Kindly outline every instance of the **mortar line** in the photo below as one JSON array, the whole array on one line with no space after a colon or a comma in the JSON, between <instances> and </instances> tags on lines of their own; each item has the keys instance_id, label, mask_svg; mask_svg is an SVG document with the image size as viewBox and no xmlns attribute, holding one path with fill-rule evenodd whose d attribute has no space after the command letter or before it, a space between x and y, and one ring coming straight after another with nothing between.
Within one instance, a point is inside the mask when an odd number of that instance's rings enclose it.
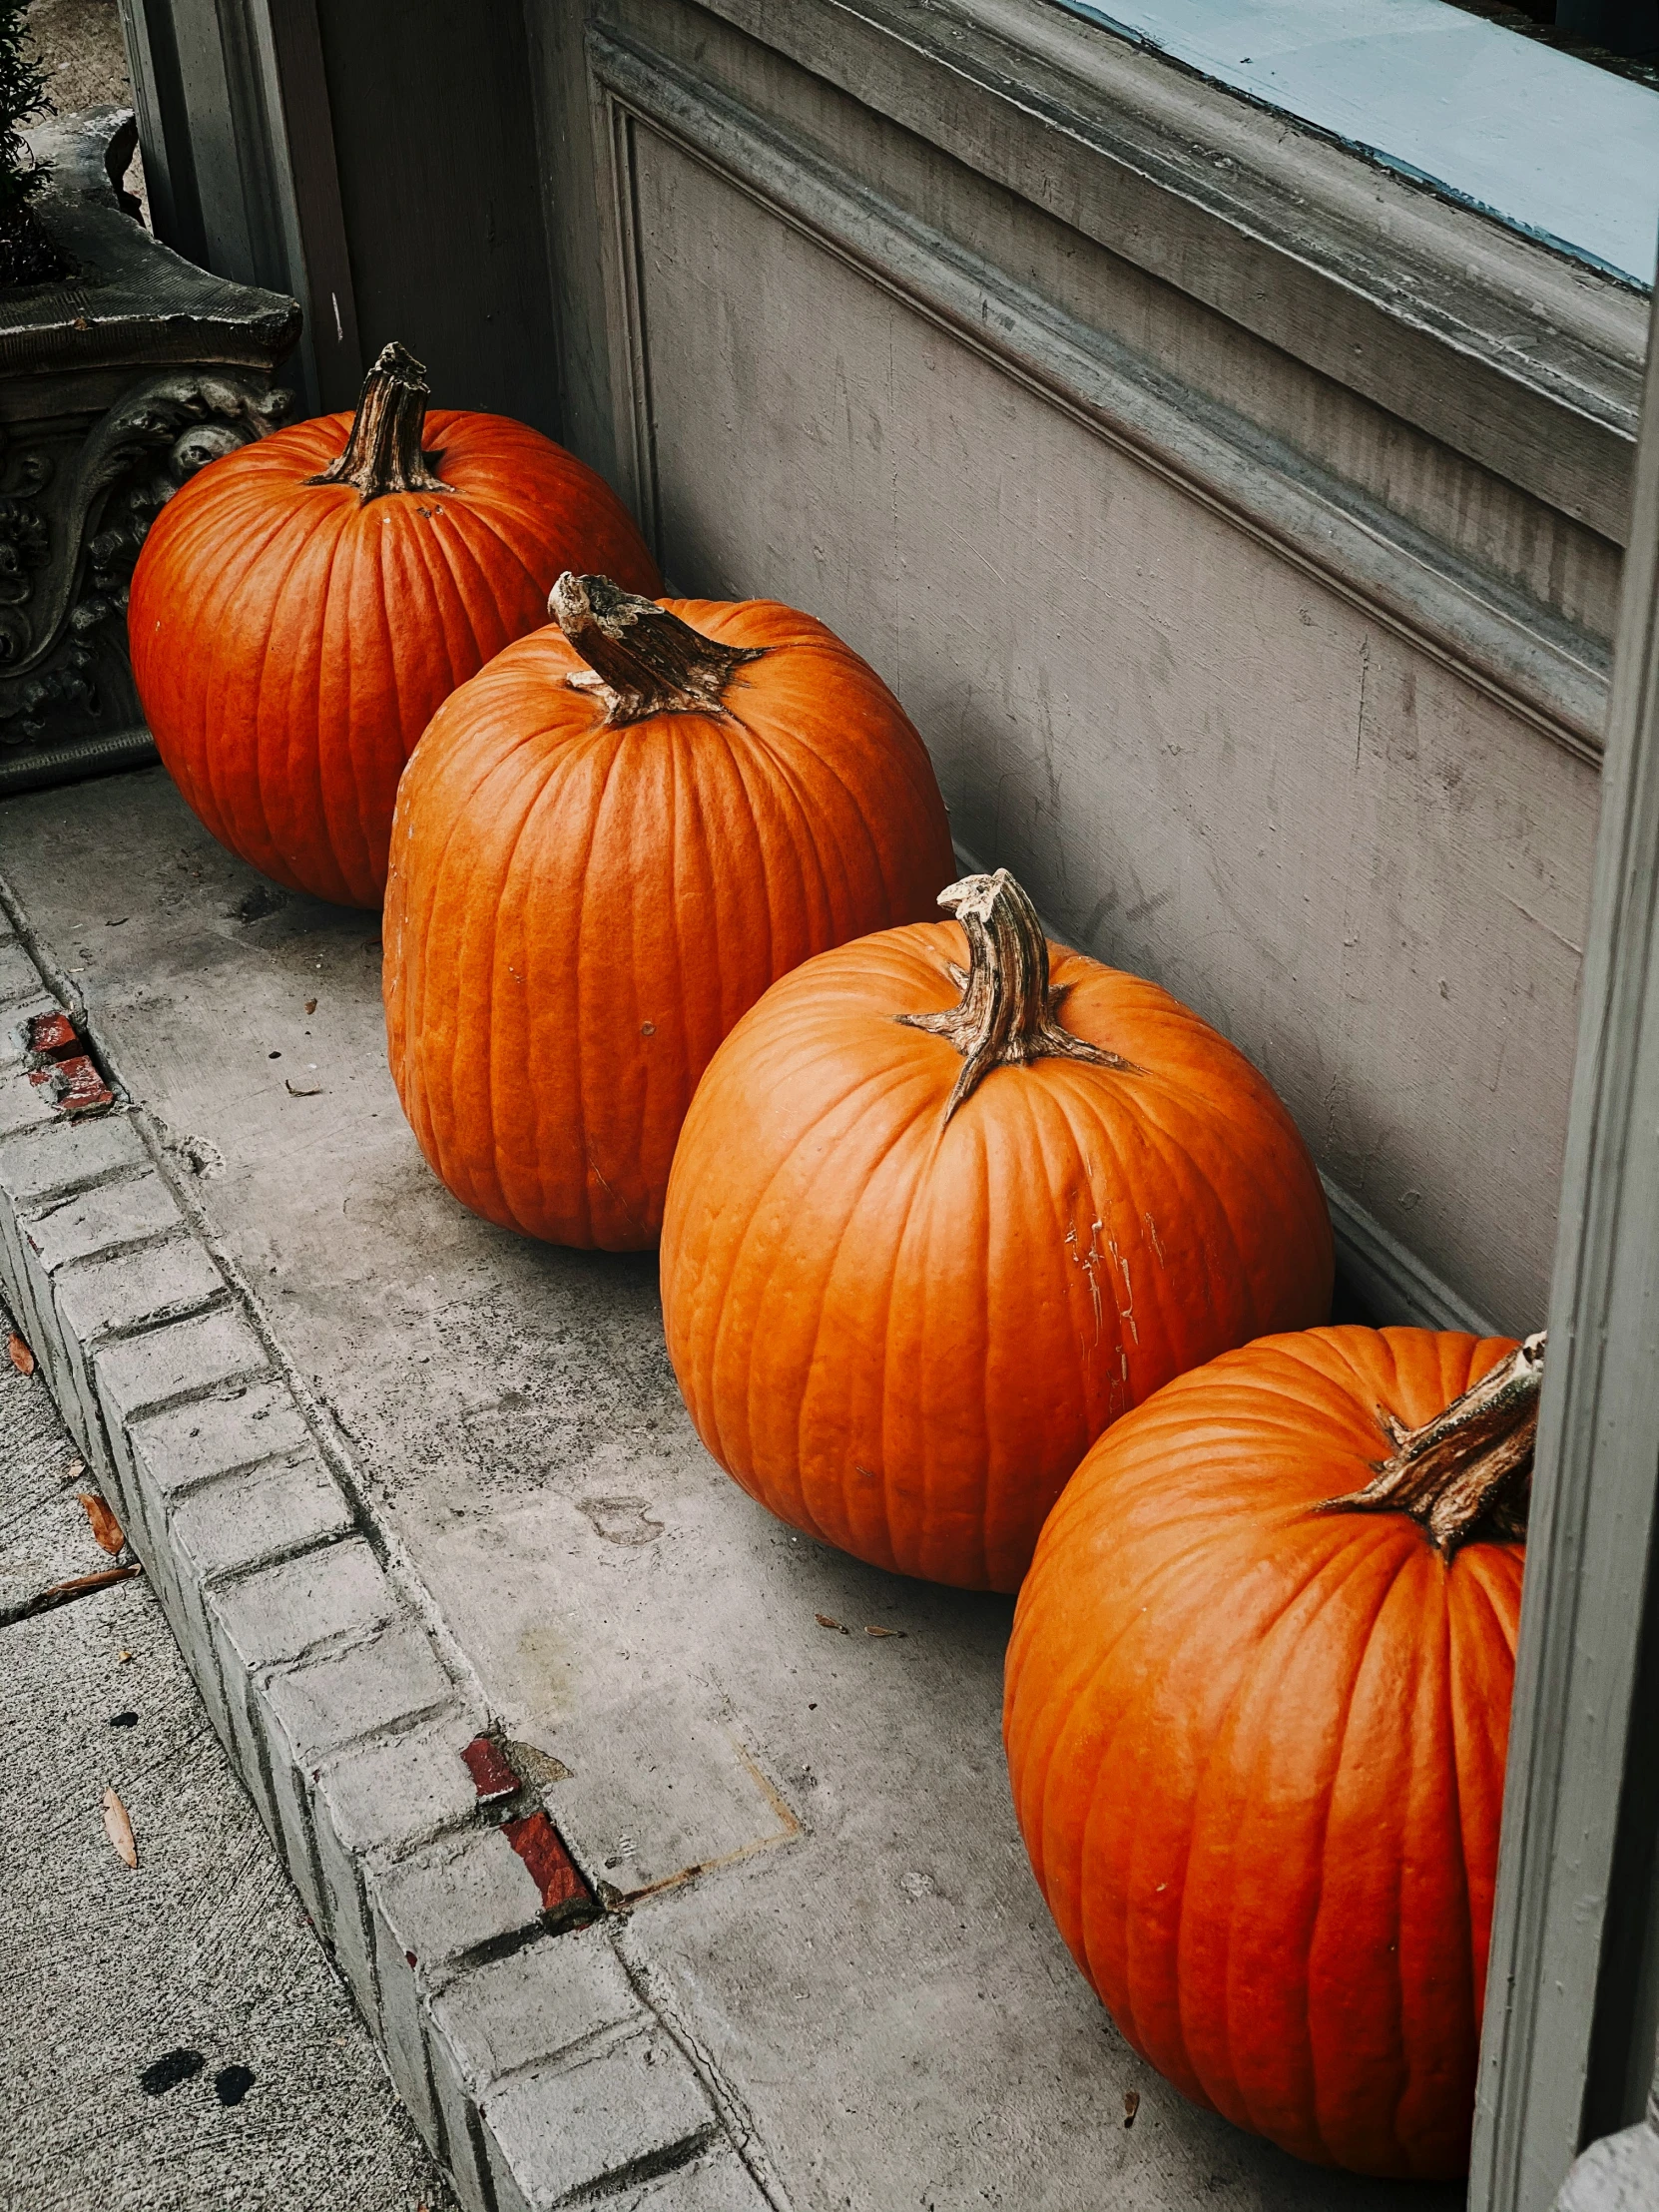
<instances>
[{"instance_id":1,"label":"mortar line","mask_svg":"<svg viewBox=\"0 0 1659 2212\"><path fill-rule=\"evenodd\" d=\"M658 2150L629 2161L553 2200L555 2210L601 2204L642 2183L686 2168L723 2132L716 2120L708 2126Z\"/></svg>"},{"instance_id":2,"label":"mortar line","mask_svg":"<svg viewBox=\"0 0 1659 2212\"><path fill-rule=\"evenodd\" d=\"M245 1669L243 1677L248 1693L246 1700L227 1699L227 1709L234 1743L239 1738L238 1719L245 1721L252 1739L254 1760L272 1813L272 1820L267 1830L278 1863L297 1897L297 1888L286 1852L276 1772L272 1762L268 1727L262 1724L262 1718L270 1720L268 1700L264 1717L253 1708L263 1695L258 1676ZM213 1642L213 1623L209 1621L209 1638ZM240 1762L233 1753L233 1766L240 1766ZM256 1812L263 1810L256 1799Z\"/></svg>"},{"instance_id":3,"label":"mortar line","mask_svg":"<svg viewBox=\"0 0 1659 2212\"><path fill-rule=\"evenodd\" d=\"M587 2031L561 2047L522 2059L480 2080L474 2094L474 2102L480 2102L484 2096L540 2070L555 2066L560 2073L576 2071L631 2041L643 2039L652 2033L655 2016L642 2004L636 2018L608 2021ZM456 1977L452 1976L443 1984L446 1990ZM468 1958L468 1968L478 1962Z\"/></svg>"},{"instance_id":4,"label":"mortar line","mask_svg":"<svg viewBox=\"0 0 1659 2212\"><path fill-rule=\"evenodd\" d=\"M419 1958L415 1970L420 1996L436 2001L466 1974L520 1955L544 1942L555 1942L605 1918L597 1909L593 1919L552 1925L546 1912L539 1912L532 1921L515 1930L485 1937L429 1962ZM456 1836L492 1832L486 1827L452 1831ZM544 2064L551 2053L526 2064Z\"/></svg>"},{"instance_id":5,"label":"mortar line","mask_svg":"<svg viewBox=\"0 0 1659 2212\"><path fill-rule=\"evenodd\" d=\"M192 1499L221 1485L244 1479L283 1465L294 1466L288 1452L303 1450L304 1446L289 1446L254 1456L227 1466L206 1471L169 1486L165 1494L164 1504L170 1519L172 1503ZM132 1415L127 1422L129 1434L139 1419L148 1415ZM165 1409L176 1410L192 1401L187 1399Z\"/></svg>"},{"instance_id":6,"label":"mortar line","mask_svg":"<svg viewBox=\"0 0 1659 2212\"><path fill-rule=\"evenodd\" d=\"M65 1183L48 1185L15 1208L14 1217L21 1227L39 1221L79 1198L128 1183L141 1181L152 1170L147 1164L123 1163ZM50 1123L16 1133L32 1142L57 1131L63 1124ZM125 1109L118 1119L130 1119Z\"/></svg>"},{"instance_id":7,"label":"mortar line","mask_svg":"<svg viewBox=\"0 0 1659 2212\"><path fill-rule=\"evenodd\" d=\"M680 2017L672 1998L653 1985L660 1979L647 1961L630 1953L627 1916L608 1917L607 1929L614 1951L632 1987L688 2061L705 2088L739 2159L775 2212L794 2212L793 2204L780 2179L770 2169L753 2116Z\"/></svg>"},{"instance_id":8,"label":"mortar line","mask_svg":"<svg viewBox=\"0 0 1659 2212\"><path fill-rule=\"evenodd\" d=\"M230 1766L251 1802L256 1802L242 1773L238 1751L237 1704L205 1593L198 1584L194 1601L202 1619L202 1641L217 1693L217 1704L203 1692L204 1704L212 1721L217 1710L225 1716L225 1748ZM181 1625L191 1625L192 1599L181 1589L179 1601L185 1620ZM174 1633L182 1654L187 1651L187 1640L176 1627ZM164 1600L162 1609L166 1616L168 1609Z\"/></svg>"},{"instance_id":9,"label":"mortar line","mask_svg":"<svg viewBox=\"0 0 1659 2212\"><path fill-rule=\"evenodd\" d=\"M79 1270L106 1265L161 1250L171 1243L195 1242L183 1224L165 1230L123 1240L62 1260L48 1274L54 1286L60 1277L73 1277ZM144 1322L134 1325L119 1325L96 1333L86 1341L89 1350L128 1338L142 1337L157 1328L171 1327L176 1321L193 1318L196 1314L212 1311L228 1292L211 1293L200 1305L168 1310L165 1314L147 1316ZM44 1260L39 1247L29 1238L30 1249L37 1260ZM62 1202L73 1206L79 1193Z\"/></svg>"},{"instance_id":10,"label":"mortar line","mask_svg":"<svg viewBox=\"0 0 1659 2212\"><path fill-rule=\"evenodd\" d=\"M32 1224L44 1222L98 1190L142 1182L149 1170L141 1163L125 1163L104 1171L98 1178L49 1194L38 1194L29 1211L19 1213L17 1219ZM156 1242L178 1232L176 1227L170 1230L152 1230L75 1256L77 1260L102 1258L133 1247Z\"/></svg>"},{"instance_id":11,"label":"mortar line","mask_svg":"<svg viewBox=\"0 0 1659 2212\"><path fill-rule=\"evenodd\" d=\"M363 1939L363 1957L373 2004L372 2025L376 2047L385 2065L385 2000L381 1982L374 1913L367 1893L366 1876L367 1852L354 1852L345 1846L336 1827L334 1836L344 1854Z\"/></svg>"},{"instance_id":12,"label":"mortar line","mask_svg":"<svg viewBox=\"0 0 1659 2212\"><path fill-rule=\"evenodd\" d=\"M347 1851L361 1887L364 1870L371 1868L374 1873L393 1873L425 1851L459 1843L472 1834L487 1832L492 1825L481 1808L472 1808L457 1816L441 1816L424 1827L388 1844L363 1846L360 1853ZM317 1789L325 1788L326 1768L335 1755L332 1751L317 1771ZM351 1754L360 1753L361 1742L340 1747ZM348 1850L342 1840L341 1849Z\"/></svg>"},{"instance_id":13,"label":"mortar line","mask_svg":"<svg viewBox=\"0 0 1659 2212\"><path fill-rule=\"evenodd\" d=\"M123 1414L124 1426L129 1433L138 1424L165 1413L187 1409L193 1405L209 1402L229 1390L236 1396L261 1383L280 1380L271 1375L268 1366L219 1377L207 1382L195 1383L151 1399L141 1400ZM141 1337L145 1332L136 1331L133 1338ZM113 1339L106 1342L132 1341L123 1339ZM209 1311L225 1311L224 1307Z\"/></svg>"},{"instance_id":14,"label":"mortar line","mask_svg":"<svg viewBox=\"0 0 1659 2212\"><path fill-rule=\"evenodd\" d=\"M331 1956L334 1950L332 1897L322 1866L316 1834L314 1787L311 1779L295 1766L293 1770L297 1781L296 1800L301 1836L301 1846L310 1874L318 1904L318 1916L307 1915L313 1932Z\"/></svg>"},{"instance_id":15,"label":"mortar line","mask_svg":"<svg viewBox=\"0 0 1659 2212\"><path fill-rule=\"evenodd\" d=\"M499 2212L499 2204L485 2138L478 2097L466 2090L463 2083L462 2094L468 2141L473 2154L474 2167L481 2184L484 2202L484 2212Z\"/></svg>"},{"instance_id":16,"label":"mortar line","mask_svg":"<svg viewBox=\"0 0 1659 2212\"><path fill-rule=\"evenodd\" d=\"M359 1625L324 1631L296 1651L279 1658L256 1662L250 1671L252 1679L263 1694L277 1680L367 1648L396 1623L394 1616L364 1626ZM224 1585L217 1582L210 1586L215 1596ZM377 1733L371 1729L363 1732L365 1736Z\"/></svg>"},{"instance_id":17,"label":"mortar line","mask_svg":"<svg viewBox=\"0 0 1659 2212\"><path fill-rule=\"evenodd\" d=\"M430 2008L423 1994L418 1975L412 1975L417 2037L427 2104L433 2116L433 2127L436 2140L432 2146L440 2162L453 2178L457 2162L450 2145L448 2119L439 2091L432 2060Z\"/></svg>"},{"instance_id":18,"label":"mortar line","mask_svg":"<svg viewBox=\"0 0 1659 2212\"><path fill-rule=\"evenodd\" d=\"M140 1342L184 1322L195 1320L226 1310L231 1301L229 1289L222 1290L193 1305L180 1305L160 1313L146 1316L142 1322L126 1325L112 1325L96 1330L80 1341L83 1351L90 1359L99 1352L115 1346ZM67 1275L71 1269L86 1265L85 1261L65 1263L58 1276ZM160 1409L168 1400L158 1400L146 1406L146 1410ZM180 1392L182 1399L201 1392ZM57 1279L53 1278L54 1304Z\"/></svg>"},{"instance_id":19,"label":"mortar line","mask_svg":"<svg viewBox=\"0 0 1659 2212\"><path fill-rule=\"evenodd\" d=\"M295 1764L293 1770L307 1792L313 1787L314 1778L321 1773L322 1760L342 1753L391 1744L420 1726L436 1719L449 1707L450 1699L444 1698L330 1744L325 1753L318 1755L316 1767L308 1768ZM369 1636L358 1643L342 1643L335 1649L304 1659L295 1666L272 1667L265 1675L265 1685L307 1671L309 1666L365 1647L375 1639Z\"/></svg>"},{"instance_id":20,"label":"mortar line","mask_svg":"<svg viewBox=\"0 0 1659 2212\"><path fill-rule=\"evenodd\" d=\"M353 1528L316 1537L291 1540L285 1545L279 1542L258 1556L198 1577L197 1585L202 1594L230 1590L272 1567L288 1564L337 1547L360 1532ZM205 1482L193 1485L185 1492L176 1494L185 1503L211 1485ZM165 1514L170 1532L173 1518L170 1504Z\"/></svg>"}]
</instances>

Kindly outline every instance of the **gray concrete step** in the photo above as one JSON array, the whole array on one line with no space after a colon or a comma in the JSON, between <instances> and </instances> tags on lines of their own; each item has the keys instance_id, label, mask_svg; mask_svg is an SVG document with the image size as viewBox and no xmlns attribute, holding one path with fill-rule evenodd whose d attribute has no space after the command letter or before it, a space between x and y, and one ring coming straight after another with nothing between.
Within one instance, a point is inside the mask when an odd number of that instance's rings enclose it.
<instances>
[{"instance_id":1,"label":"gray concrete step","mask_svg":"<svg viewBox=\"0 0 1659 2212\"><path fill-rule=\"evenodd\" d=\"M9 894L42 969L0 947L0 1033L49 1001L80 1009L123 1096L103 1119L71 1124L19 1062L0 1084L0 1259L39 1318L61 1403L120 1499L217 1724L381 2043L410 2110L477 2212L603 2199L707 2212L1225 2207L1254 2212L1446 2212L1461 2192L1372 2185L1307 2169L1187 2104L1126 2047L1068 1959L1034 1888L1011 1814L998 1736L1007 1603L882 1576L772 1522L705 1455L680 1405L662 1344L652 1262L538 1248L467 1217L430 1177L402 1121L383 1058L375 921L276 891L210 842L158 771L0 806ZM507 1798L482 1797L461 1753L486 1731L507 1762Z\"/></svg>"}]
</instances>

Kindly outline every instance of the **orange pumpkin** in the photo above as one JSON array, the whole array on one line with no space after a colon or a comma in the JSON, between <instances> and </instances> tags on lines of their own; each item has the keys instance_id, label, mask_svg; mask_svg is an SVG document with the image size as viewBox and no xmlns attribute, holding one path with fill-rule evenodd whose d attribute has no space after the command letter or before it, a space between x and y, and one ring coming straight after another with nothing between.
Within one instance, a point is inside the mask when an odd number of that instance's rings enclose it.
<instances>
[{"instance_id":1,"label":"orange pumpkin","mask_svg":"<svg viewBox=\"0 0 1659 2212\"><path fill-rule=\"evenodd\" d=\"M219 840L276 880L326 899L369 907L381 902L395 790L404 764L443 698L508 644L544 621L547 589L567 565L602 565L645 592L661 589L657 570L627 513L594 471L530 428L494 415L427 410L421 366L400 346L389 345L368 373L355 416L328 415L290 427L211 463L169 500L149 532L131 584L129 632L136 685L161 756L191 808Z\"/></svg>"},{"instance_id":2,"label":"orange pumpkin","mask_svg":"<svg viewBox=\"0 0 1659 2212\"><path fill-rule=\"evenodd\" d=\"M668 1346L686 1402L708 1448L749 1491L785 1520L873 1564L963 1587L1017 1588L1046 1514L1094 1437L1177 1373L1266 1330L1315 1323L1329 1313L1333 1247L1322 1187L1293 1123L1268 1085L1232 1046L1157 986L1048 944L1025 892L1002 870L954 883L938 899L958 920L897 930L821 957L774 987L716 1055L688 1117L670 1183L661 1282Z\"/></svg>"},{"instance_id":3,"label":"orange pumpkin","mask_svg":"<svg viewBox=\"0 0 1659 2212\"><path fill-rule=\"evenodd\" d=\"M778 976L825 947L924 912L952 861L947 820L926 752L900 706L870 669L813 618L768 601L651 603L600 578L565 576L552 594L558 623L508 649L439 711L399 789L384 930L389 1061L405 1111L430 1164L456 1197L492 1221L559 1243L626 1251L656 1244L674 1145L697 1081L726 1032Z\"/></svg>"},{"instance_id":4,"label":"orange pumpkin","mask_svg":"<svg viewBox=\"0 0 1659 2212\"><path fill-rule=\"evenodd\" d=\"M1343 1328L1265 1339L1178 1380L1100 1440L1050 1516L1020 1597L1007 1662L1004 1733L1017 1815L1037 1878L1068 1946L1130 2042L1188 2096L1304 2158L1385 2177L1452 2178L1466 2167L1489 1932L1524 1548L1522 1539L1543 1345L1416 1330Z\"/></svg>"}]
</instances>

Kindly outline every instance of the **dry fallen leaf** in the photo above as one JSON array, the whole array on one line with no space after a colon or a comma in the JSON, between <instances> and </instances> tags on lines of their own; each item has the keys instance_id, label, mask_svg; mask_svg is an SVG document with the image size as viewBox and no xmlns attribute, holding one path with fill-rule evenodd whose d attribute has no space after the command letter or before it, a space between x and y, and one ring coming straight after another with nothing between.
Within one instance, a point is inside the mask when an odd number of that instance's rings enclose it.
<instances>
[{"instance_id":1,"label":"dry fallen leaf","mask_svg":"<svg viewBox=\"0 0 1659 2212\"><path fill-rule=\"evenodd\" d=\"M87 1516L94 1538L102 1548L113 1556L119 1554L125 1546L124 1530L106 1500L96 1492L77 1492L78 1500Z\"/></svg>"},{"instance_id":2,"label":"dry fallen leaf","mask_svg":"<svg viewBox=\"0 0 1659 2212\"><path fill-rule=\"evenodd\" d=\"M133 1655L130 1650L124 1649L118 1653L118 1664L124 1664L132 1662Z\"/></svg>"},{"instance_id":3,"label":"dry fallen leaf","mask_svg":"<svg viewBox=\"0 0 1659 2212\"><path fill-rule=\"evenodd\" d=\"M106 1833L117 1854L130 1869L136 1869L138 1865L136 1842L131 1821L124 1804L113 1788L106 1788L103 1801L103 1820Z\"/></svg>"},{"instance_id":4,"label":"dry fallen leaf","mask_svg":"<svg viewBox=\"0 0 1659 2212\"><path fill-rule=\"evenodd\" d=\"M314 1013L318 1001L313 997L304 1001L304 1012L308 1015Z\"/></svg>"},{"instance_id":5,"label":"dry fallen leaf","mask_svg":"<svg viewBox=\"0 0 1659 2212\"><path fill-rule=\"evenodd\" d=\"M1125 2119L1123 2124L1126 2129L1132 2125L1140 2106L1140 2093L1134 2089L1128 2089L1124 2094Z\"/></svg>"},{"instance_id":6,"label":"dry fallen leaf","mask_svg":"<svg viewBox=\"0 0 1659 2212\"><path fill-rule=\"evenodd\" d=\"M116 1566L90 1574L74 1577L36 1592L30 1598L0 1606L0 1628L57 1608L92 1591L104 1589L141 1574L142 1568L135 1563Z\"/></svg>"},{"instance_id":7,"label":"dry fallen leaf","mask_svg":"<svg viewBox=\"0 0 1659 2212\"><path fill-rule=\"evenodd\" d=\"M290 1079L285 1078L285 1086L289 1094L295 1097L305 1097L320 1095L322 1089L322 1085L308 1086L296 1086Z\"/></svg>"},{"instance_id":8,"label":"dry fallen leaf","mask_svg":"<svg viewBox=\"0 0 1659 2212\"><path fill-rule=\"evenodd\" d=\"M28 1344L14 1331L9 1337L7 1349L10 1362L21 1375L30 1376L35 1372L36 1362Z\"/></svg>"},{"instance_id":9,"label":"dry fallen leaf","mask_svg":"<svg viewBox=\"0 0 1659 2212\"><path fill-rule=\"evenodd\" d=\"M827 1629L839 1632L843 1634L850 1634L849 1630L836 1620L831 1617L822 1613L818 1613L814 1616L819 1624Z\"/></svg>"},{"instance_id":10,"label":"dry fallen leaf","mask_svg":"<svg viewBox=\"0 0 1659 2212\"><path fill-rule=\"evenodd\" d=\"M877 1638L887 1638L901 1633L885 1627L865 1625L864 1632L867 1636Z\"/></svg>"}]
</instances>

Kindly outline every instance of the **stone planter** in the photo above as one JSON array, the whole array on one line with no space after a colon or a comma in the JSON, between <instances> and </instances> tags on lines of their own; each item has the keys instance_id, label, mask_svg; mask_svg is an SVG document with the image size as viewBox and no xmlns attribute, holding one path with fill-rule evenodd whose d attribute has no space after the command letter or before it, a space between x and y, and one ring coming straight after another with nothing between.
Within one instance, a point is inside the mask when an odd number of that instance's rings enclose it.
<instances>
[{"instance_id":1,"label":"stone planter","mask_svg":"<svg viewBox=\"0 0 1659 2212\"><path fill-rule=\"evenodd\" d=\"M120 185L137 139L131 111L101 108L30 133L31 146L53 174L38 211L74 267L63 281L0 292L0 793L131 767L154 756L128 665L125 613L131 570L154 513L197 467L278 425L292 403L272 378L299 335L295 301L210 275L178 257L143 227Z\"/></svg>"}]
</instances>

